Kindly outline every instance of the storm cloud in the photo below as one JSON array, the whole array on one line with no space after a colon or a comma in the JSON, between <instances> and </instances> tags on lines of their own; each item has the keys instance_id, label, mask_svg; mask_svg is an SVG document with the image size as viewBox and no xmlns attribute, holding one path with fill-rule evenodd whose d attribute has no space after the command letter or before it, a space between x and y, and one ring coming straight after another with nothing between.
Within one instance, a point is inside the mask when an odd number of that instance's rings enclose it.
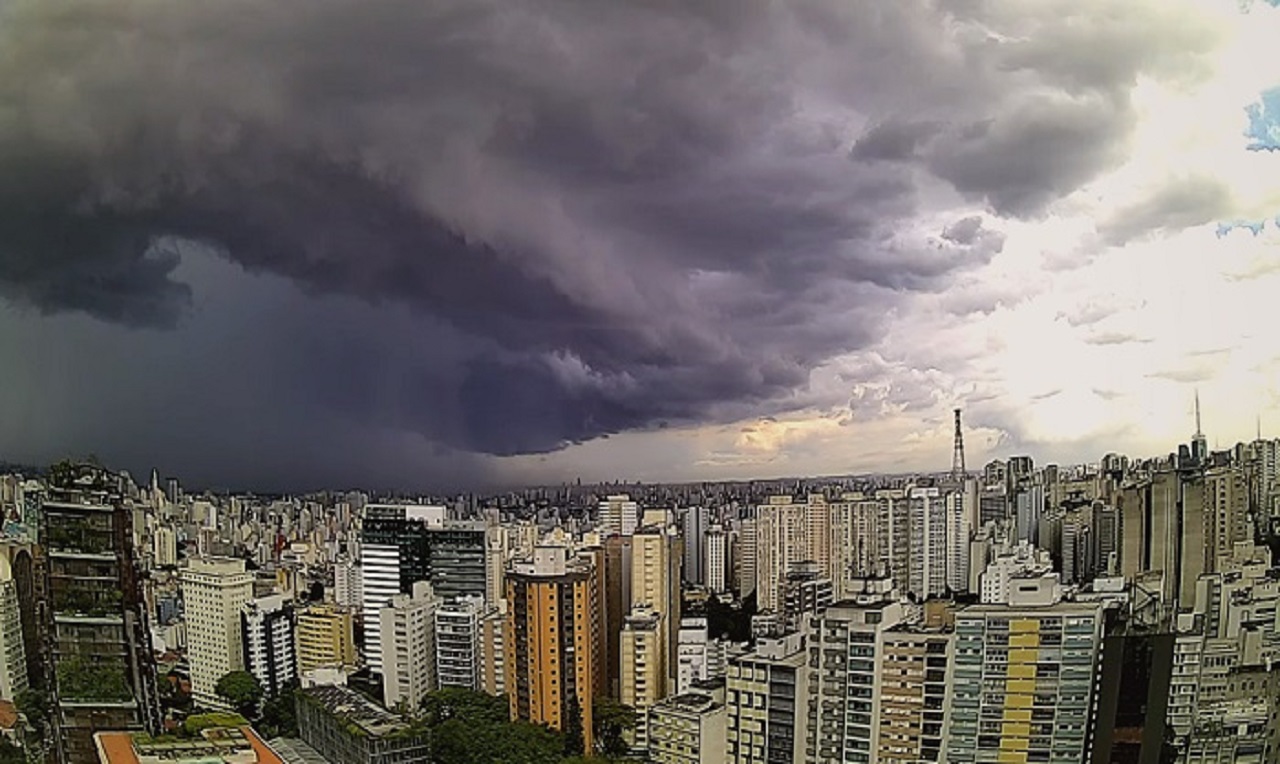
<instances>
[{"instance_id":1,"label":"storm cloud","mask_svg":"<svg viewBox=\"0 0 1280 764\"><path fill-rule=\"evenodd\" d=\"M599 3L582 0L175 2L168 0L9 0L0 10L0 297L43 315L74 313L136 331L184 332L202 284L181 278L187 258L221 258L250 273L282 278L316 299L331 296L410 311L448 348L433 356L430 342L389 342L320 314L292 346L299 372L279 403L281 427L318 410L421 436L450 450L501 455L542 452L626 430L783 412L802 396L814 366L877 341L889 311L906 292L939 292L1002 250L1001 218L1033 217L1119 162L1134 122L1128 92L1138 77L1193 77L1208 41L1152 3L1111 4L1054 3L1028 17L1012 2L929 3L832 0ZM350 337L349 350L332 373L315 373L334 334ZM204 308L235 314L237 300Z\"/></svg>"}]
</instances>

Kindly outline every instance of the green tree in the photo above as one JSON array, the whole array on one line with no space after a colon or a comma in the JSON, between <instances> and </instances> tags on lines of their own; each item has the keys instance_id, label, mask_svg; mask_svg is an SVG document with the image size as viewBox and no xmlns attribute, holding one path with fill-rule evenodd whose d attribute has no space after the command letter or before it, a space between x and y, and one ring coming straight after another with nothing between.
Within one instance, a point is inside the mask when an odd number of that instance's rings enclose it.
<instances>
[{"instance_id":1,"label":"green tree","mask_svg":"<svg viewBox=\"0 0 1280 764\"><path fill-rule=\"evenodd\" d=\"M636 727L636 713L634 709L611 699L601 699L596 702L593 708L593 728L596 752L608 757L617 757L625 755L629 750L625 735Z\"/></svg>"},{"instance_id":2,"label":"green tree","mask_svg":"<svg viewBox=\"0 0 1280 764\"><path fill-rule=\"evenodd\" d=\"M0 764L26 764L26 756L23 749L11 742L6 736L0 735Z\"/></svg>"},{"instance_id":3,"label":"green tree","mask_svg":"<svg viewBox=\"0 0 1280 764\"><path fill-rule=\"evenodd\" d=\"M264 694L263 689L257 679L247 671L232 671L222 677L215 686L215 693L227 701L237 712L246 717L256 717L258 705Z\"/></svg>"},{"instance_id":4,"label":"green tree","mask_svg":"<svg viewBox=\"0 0 1280 764\"><path fill-rule=\"evenodd\" d=\"M426 694L421 707L422 717L427 724L434 727L450 719L457 718L467 722L488 724L510 722L509 704L506 698L456 687L446 687Z\"/></svg>"},{"instance_id":5,"label":"green tree","mask_svg":"<svg viewBox=\"0 0 1280 764\"><path fill-rule=\"evenodd\" d=\"M262 706L262 710L255 726L267 738L282 737L297 737L298 733L295 706L295 699L296 685L292 684L282 688L278 694L265 700Z\"/></svg>"}]
</instances>

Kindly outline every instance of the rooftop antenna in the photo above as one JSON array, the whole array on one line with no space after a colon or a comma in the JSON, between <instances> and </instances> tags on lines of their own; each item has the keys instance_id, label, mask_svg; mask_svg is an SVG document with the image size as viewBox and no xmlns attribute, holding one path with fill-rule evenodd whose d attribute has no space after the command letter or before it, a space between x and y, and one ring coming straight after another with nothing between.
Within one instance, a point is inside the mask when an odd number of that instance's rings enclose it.
<instances>
[{"instance_id":1,"label":"rooftop antenna","mask_svg":"<svg viewBox=\"0 0 1280 764\"><path fill-rule=\"evenodd\" d=\"M957 408L954 411L954 417L955 425L952 479L958 482L963 482L966 472L961 417L961 409Z\"/></svg>"}]
</instances>

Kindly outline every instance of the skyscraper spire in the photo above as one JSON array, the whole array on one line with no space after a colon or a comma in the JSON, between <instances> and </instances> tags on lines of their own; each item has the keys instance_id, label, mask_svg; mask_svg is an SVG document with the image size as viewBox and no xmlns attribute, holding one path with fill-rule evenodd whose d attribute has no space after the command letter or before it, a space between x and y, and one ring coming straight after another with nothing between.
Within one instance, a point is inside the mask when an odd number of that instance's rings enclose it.
<instances>
[{"instance_id":1,"label":"skyscraper spire","mask_svg":"<svg viewBox=\"0 0 1280 764\"><path fill-rule=\"evenodd\" d=\"M966 472L961 417L961 409L957 408L954 411L955 430L954 437L954 451L953 456L952 479L958 482L963 482Z\"/></svg>"},{"instance_id":2,"label":"skyscraper spire","mask_svg":"<svg viewBox=\"0 0 1280 764\"><path fill-rule=\"evenodd\" d=\"M1196 423L1195 436L1196 439L1201 439L1203 435L1201 424L1200 401L1197 387L1195 391L1195 425Z\"/></svg>"}]
</instances>

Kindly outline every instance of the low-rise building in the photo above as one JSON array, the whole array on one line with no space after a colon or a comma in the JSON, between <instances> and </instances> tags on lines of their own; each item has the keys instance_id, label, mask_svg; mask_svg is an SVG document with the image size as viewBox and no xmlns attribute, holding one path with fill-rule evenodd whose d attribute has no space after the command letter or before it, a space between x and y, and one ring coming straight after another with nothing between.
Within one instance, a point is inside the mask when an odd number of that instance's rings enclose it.
<instances>
[{"instance_id":1,"label":"low-rise building","mask_svg":"<svg viewBox=\"0 0 1280 764\"><path fill-rule=\"evenodd\" d=\"M723 680L694 682L688 692L664 699L648 710L648 742L649 760L657 764L720 764L727 760L726 737L728 712L725 703L725 684Z\"/></svg>"},{"instance_id":2,"label":"low-rise building","mask_svg":"<svg viewBox=\"0 0 1280 764\"><path fill-rule=\"evenodd\" d=\"M353 690L336 686L316 686L296 692L296 709L299 737L328 761L346 764L416 764L430 760L429 738L426 729L387 711Z\"/></svg>"}]
</instances>

